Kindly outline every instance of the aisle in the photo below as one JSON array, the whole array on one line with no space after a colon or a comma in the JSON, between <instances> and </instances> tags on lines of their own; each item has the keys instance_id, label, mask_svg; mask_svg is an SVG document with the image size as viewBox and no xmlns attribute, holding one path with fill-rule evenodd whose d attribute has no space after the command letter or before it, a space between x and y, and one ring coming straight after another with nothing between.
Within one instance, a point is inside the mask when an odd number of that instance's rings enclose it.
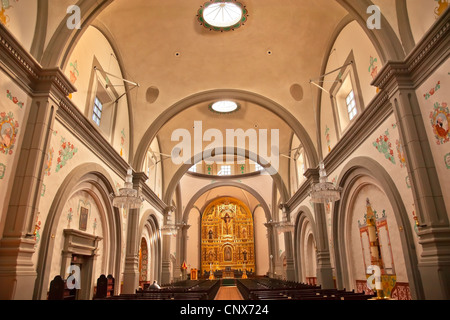
<instances>
[{"instance_id":1,"label":"aisle","mask_svg":"<svg viewBox=\"0 0 450 320\"><path fill-rule=\"evenodd\" d=\"M220 288L214 300L243 300L243 298L238 289L236 286L225 286Z\"/></svg>"}]
</instances>

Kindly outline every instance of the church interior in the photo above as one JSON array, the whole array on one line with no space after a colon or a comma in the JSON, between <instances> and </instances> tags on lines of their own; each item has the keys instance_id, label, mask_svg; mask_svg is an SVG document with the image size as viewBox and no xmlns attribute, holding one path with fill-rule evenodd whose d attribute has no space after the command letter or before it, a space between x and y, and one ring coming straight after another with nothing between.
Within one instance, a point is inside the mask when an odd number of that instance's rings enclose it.
<instances>
[{"instance_id":1,"label":"church interior","mask_svg":"<svg viewBox=\"0 0 450 320\"><path fill-rule=\"evenodd\" d=\"M450 113L449 108L450 68L449 13L447 0L97 0L1 0L0 23L0 300L89 300L104 299L191 300L388 300L450 300Z\"/></svg>"}]
</instances>

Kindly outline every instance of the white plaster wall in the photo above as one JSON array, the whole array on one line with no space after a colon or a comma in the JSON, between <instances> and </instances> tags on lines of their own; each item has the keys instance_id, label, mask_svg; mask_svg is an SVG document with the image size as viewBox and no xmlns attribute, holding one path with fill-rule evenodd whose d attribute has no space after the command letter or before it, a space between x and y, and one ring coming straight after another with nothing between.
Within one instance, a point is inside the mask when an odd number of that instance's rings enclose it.
<instances>
[{"instance_id":1,"label":"white plaster wall","mask_svg":"<svg viewBox=\"0 0 450 320\"><path fill-rule=\"evenodd\" d=\"M254 218L255 234L255 242L256 264L256 274L262 276L269 272L270 268L270 263L267 230L264 225L266 221L265 213L263 209L260 207L255 210Z\"/></svg>"},{"instance_id":2,"label":"white plaster wall","mask_svg":"<svg viewBox=\"0 0 450 320\"><path fill-rule=\"evenodd\" d=\"M406 0L407 7L411 28L414 38L414 39L417 44L424 35L436 21L437 16L435 10L439 7L436 0Z\"/></svg>"}]
</instances>

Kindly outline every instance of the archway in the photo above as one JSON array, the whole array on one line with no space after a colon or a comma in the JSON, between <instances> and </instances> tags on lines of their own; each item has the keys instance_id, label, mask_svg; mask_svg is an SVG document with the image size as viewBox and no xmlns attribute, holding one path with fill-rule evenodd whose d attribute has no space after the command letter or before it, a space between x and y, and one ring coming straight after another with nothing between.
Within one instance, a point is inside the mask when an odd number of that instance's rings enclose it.
<instances>
[{"instance_id":1,"label":"archway","mask_svg":"<svg viewBox=\"0 0 450 320\"><path fill-rule=\"evenodd\" d=\"M318 237L318 233L316 224L312 214L309 208L303 205L299 210L299 212L296 217L294 235L294 261L296 268L296 280L299 282L307 282L308 278L307 265L311 265L313 260L316 260L315 251L312 253L314 254L313 258L314 259L307 261L308 252L304 249L307 247L305 243L308 241L306 241L310 236L313 240L315 242Z\"/></svg>"},{"instance_id":2,"label":"archway","mask_svg":"<svg viewBox=\"0 0 450 320\"><path fill-rule=\"evenodd\" d=\"M378 186L379 190L383 193L386 198L385 202L391 206L393 212L387 213L393 216L398 227L403 232L399 232L399 239L411 295L413 299L423 299L423 290L420 276L417 268L418 260L414 245L411 223L408 216L400 194L395 185L392 179L383 167L377 161L364 157L357 157L348 162L342 171L343 172L337 184L343 188L341 199L334 207L332 215L332 232L331 236L333 243L336 268L337 286L341 289L351 282L351 271L349 268L347 260L349 256L348 239L346 241L347 218L347 209L349 203L355 203L354 198L359 188L363 187L367 183L362 183L358 180L365 177L370 179L372 185Z\"/></svg>"},{"instance_id":3,"label":"archway","mask_svg":"<svg viewBox=\"0 0 450 320\"><path fill-rule=\"evenodd\" d=\"M236 273L241 273L245 270L253 273L256 269L255 258L254 233L254 223L251 211L248 208L242 201L232 198L221 198L209 204L203 212L201 220L201 244L200 248L201 266L201 275L207 275L211 271L218 271L222 273L224 277L233 277Z\"/></svg>"},{"instance_id":4,"label":"archway","mask_svg":"<svg viewBox=\"0 0 450 320\"><path fill-rule=\"evenodd\" d=\"M41 241L37 266L37 276L34 294L34 300L46 299L48 286L51 280L50 278L51 266L56 263L53 258L53 254L56 245L54 239L58 232L58 227L63 218L65 206L74 194L80 191L87 193L92 197L100 212L101 220L97 223L103 223L105 227L104 233L102 241L105 241L107 250L103 253L104 265L103 271L108 274L112 274L116 280L120 279L121 273L120 259L122 238L121 234L122 224L121 217L117 209L113 208L109 199L109 194L115 192L113 185L113 181L105 169L97 164L91 163L87 163L76 168L69 174L61 185L50 208L41 237ZM115 289L115 293L118 293L119 285ZM61 274L62 278L66 275Z\"/></svg>"}]
</instances>

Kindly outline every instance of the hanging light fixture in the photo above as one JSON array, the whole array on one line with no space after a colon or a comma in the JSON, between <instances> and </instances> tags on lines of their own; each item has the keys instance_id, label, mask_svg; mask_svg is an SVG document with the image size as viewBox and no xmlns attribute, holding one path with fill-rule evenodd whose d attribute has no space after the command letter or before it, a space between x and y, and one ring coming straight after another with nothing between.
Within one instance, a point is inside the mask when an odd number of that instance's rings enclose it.
<instances>
[{"instance_id":1,"label":"hanging light fixture","mask_svg":"<svg viewBox=\"0 0 450 320\"><path fill-rule=\"evenodd\" d=\"M111 193L110 198L111 196L113 206L120 209L139 209L144 201L143 197L138 196L138 191L133 188L133 179L132 170L130 167L127 171L127 174L124 186L123 188L119 189L119 194Z\"/></svg>"},{"instance_id":2,"label":"hanging light fixture","mask_svg":"<svg viewBox=\"0 0 450 320\"><path fill-rule=\"evenodd\" d=\"M286 205L282 204L280 204L279 208L283 211L282 220L280 221L275 221L271 220L268 222L264 224L267 228L269 227L273 227L276 231L284 233L289 232L293 232L295 228L294 229L294 224L287 219L287 214Z\"/></svg>"},{"instance_id":3,"label":"hanging light fixture","mask_svg":"<svg viewBox=\"0 0 450 320\"><path fill-rule=\"evenodd\" d=\"M334 202L340 200L340 196L342 188L336 186L332 183L327 181L327 176L325 168L323 161L321 161L319 165L319 175L320 175L318 183L312 183L311 188L310 194L311 202L316 203L323 203Z\"/></svg>"}]
</instances>

